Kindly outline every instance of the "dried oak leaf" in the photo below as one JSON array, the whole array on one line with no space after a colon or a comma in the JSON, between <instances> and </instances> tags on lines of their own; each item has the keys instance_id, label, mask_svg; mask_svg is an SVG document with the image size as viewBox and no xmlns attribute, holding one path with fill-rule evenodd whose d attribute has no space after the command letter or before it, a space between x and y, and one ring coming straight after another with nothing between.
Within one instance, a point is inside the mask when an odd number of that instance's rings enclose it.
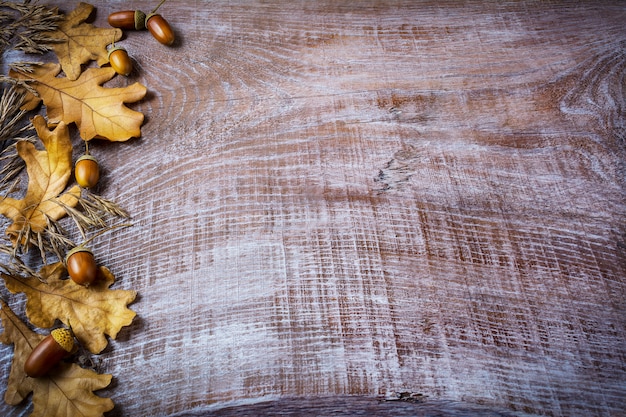
<instances>
[{"instance_id":1,"label":"dried oak leaf","mask_svg":"<svg viewBox=\"0 0 626 417\"><path fill-rule=\"evenodd\" d=\"M27 228L36 233L43 231L48 225L46 217L56 221L66 215L66 211L60 203L72 207L77 204L81 189L77 186L60 196L66 186L71 174L72 164L72 147L68 128L64 123L60 123L54 130L50 131L44 118L36 115L33 120L33 124L46 150L38 150L32 143L25 141L18 142L16 146L19 156L25 161L28 177L28 184L26 193L23 199L17 199L6 197L0 201L0 214L12 219L13 223L7 228L6 232L15 244L21 231Z\"/></svg>"},{"instance_id":2,"label":"dried oak leaf","mask_svg":"<svg viewBox=\"0 0 626 417\"><path fill-rule=\"evenodd\" d=\"M61 67L57 64L44 64L33 67L33 71L29 73L14 70L10 70L10 76L27 81L37 91L47 108L48 123L54 125L62 121L68 124L74 122L78 127L82 139L88 141L94 138L101 138L113 141L125 141L133 137L138 137L141 133L140 128L144 119L143 113L132 110L123 104L139 101L146 95L147 88L139 83L135 83L129 86L117 88L105 88L100 85L111 79L115 74L115 70L110 67L98 68L90 68L83 72L77 80L73 81L63 77L56 77L60 73Z\"/></svg>"},{"instance_id":3,"label":"dried oak leaf","mask_svg":"<svg viewBox=\"0 0 626 417\"><path fill-rule=\"evenodd\" d=\"M35 278L25 278L2 274L8 290L14 293L22 292L27 295L26 314L33 325L44 328L51 327L57 319L71 326L76 338L91 352L98 355L107 345L105 334L115 339L122 327L130 325L136 313L126 307L136 298L136 290L113 290L109 289L116 279L106 267L100 267L101 277L87 288L75 283L70 279L62 279L68 275L65 267L61 262L44 266L39 273L47 282L43 282Z\"/></svg>"},{"instance_id":4,"label":"dried oak leaf","mask_svg":"<svg viewBox=\"0 0 626 417\"><path fill-rule=\"evenodd\" d=\"M18 405L32 392L33 410L31 417L98 417L114 408L112 399L97 396L92 392L107 387L110 383L113 376L106 374L98 374L93 371L82 368L75 364L61 363L48 376L40 378L30 378L24 372L24 364L33 349L45 337L32 331L15 314L4 301L0 300L0 317L4 331L0 336L0 341L5 344L14 344L14 353L9 376L7 390L4 397L7 404Z\"/></svg>"},{"instance_id":5,"label":"dried oak leaf","mask_svg":"<svg viewBox=\"0 0 626 417\"><path fill-rule=\"evenodd\" d=\"M95 6L82 2L59 23L57 30L47 33L49 37L55 41L50 45L57 56L67 78L71 80L77 80L81 73L81 65L91 60L95 60L100 67L108 62L108 56L107 45L122 38L122 30L113 28L98 28L85 22L93 12Z\"/></svg>"}]
</instances>

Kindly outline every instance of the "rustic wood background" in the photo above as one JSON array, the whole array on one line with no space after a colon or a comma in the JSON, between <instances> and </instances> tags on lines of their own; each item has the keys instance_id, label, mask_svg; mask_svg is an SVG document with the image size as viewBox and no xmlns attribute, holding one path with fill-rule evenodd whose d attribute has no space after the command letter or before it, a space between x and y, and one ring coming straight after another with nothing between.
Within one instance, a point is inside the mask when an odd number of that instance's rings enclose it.
<instances>
[{"instance_id":1,"label":"rustic wood background","mask_svg":"<svg viewBox=\"0 0 626 417\"><path fill-rule=\"evenodd\" d=\"M117 406L110 416L200 415L207 410L223 415L298 414L298 403L313 414L365 411L374 414L419 415L438 408L467 415L619 416L626 412L626 99L626 3L622 1L483 2L479 1L385 1L178 0L165 3L159 10L174 26L178 40L170 49L157 43L147 32L129 33L121 43L135 59L136 72L127 79L118 76L109 86L141 81L150 95L134 108L147 114L142 138L122 144L94 143L91 148L106 171L99 192L130 211L135 227L98 239L92 246L100 261L118 276L117 288L137 289L137 320L99 357L101 370L114 375L114 385L99 394L112 397ZM92 1L98 8L94 23L105 27L109 12L137 8L149 12L158 1ZM423 404L379 400L395 393L423 394ZM5 385L12 349L0 346L0 365ZM1 405L1 415L26 416L31 408ZM69 13L78 1L50 1ZM23 302L13 296L13 304L19 312Z\"/></svg>"}]
</instances>

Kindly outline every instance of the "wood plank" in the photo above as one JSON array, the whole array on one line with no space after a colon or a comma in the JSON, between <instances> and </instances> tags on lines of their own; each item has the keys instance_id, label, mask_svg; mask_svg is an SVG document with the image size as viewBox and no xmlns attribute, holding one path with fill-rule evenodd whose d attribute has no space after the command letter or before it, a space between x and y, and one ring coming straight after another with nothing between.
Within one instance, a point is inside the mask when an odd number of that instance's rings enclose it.
<instances>
[{"instance_id":1,"label":"wood plank","mask_svg":"<svg viewBox=\"0 0 626 417\"><path fill-rule=\"evenodd\" d=\"M185 415L206 410L240 413L293 414L301 396L347 411L370 407L365 402L400 391L426 395L425 407L462 413L462 404L486 415L613 416L626 411L626 262L625 137L626 7L619 1L542 2L362 1L178 1L165 3L160 10L174 26L178 40L172 49L156 43L147 32L131 33L121 42L138 65L129 79L116 78L110 86L140 81L150 89L149 97L134 108L147 114L142 138L122 144L95 143L92 148L106 170L100 191L130 211L135 227L93 243L99 260L118 275L120 288L136 288L140 297L133 307L139 317L99 358L102 370L115 375L115 385L101 393L117 402L112 416ZM149 12L155 1L99 1L95 25L105 26L108 13L133 7ZM12 348L0 345L1 375L8 374ZM1 415L27 415L30 408L1 405ZM389 401L376 404L379 413L400 413ZM78 1L50 1L66 12Z\"/></svg>"}]
</instances>

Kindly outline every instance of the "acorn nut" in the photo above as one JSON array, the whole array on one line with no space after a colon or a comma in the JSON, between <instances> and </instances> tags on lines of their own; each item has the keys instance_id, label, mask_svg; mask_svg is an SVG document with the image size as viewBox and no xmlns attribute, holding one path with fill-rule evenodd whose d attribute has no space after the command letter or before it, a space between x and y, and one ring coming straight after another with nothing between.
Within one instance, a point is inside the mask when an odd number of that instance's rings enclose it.
<instances>
[{"instance_id":1,"label":"acorn nut","mask_svg":"<svg viewBox=\"0 0 626 417\"><path fill-rule=\"evenodd\" d=\"M92 252L88 248L81 246L77 246L68 252L65 259L66 268L71 279L79 285L88 286L98 278L99 274L99 269L96 263Z\"/></svg>"},{"instance_id":2,"label":"acorn nut","mask_svg":"<svg viewBox=\"0 0 626 417\"><path fill-rule=\"evenodd\" d=\"M159 14L152 13L147 16L145 21L145 25L156 40L165 45L172 45L175 39L174 33L171 27L167 21Z\"/></svg>"},{"instance_id":3,"label":"acorn nut","mask_svg":"<svg viewBox=\"0 0 626 417\"><path fill-rule=\"evenodd\" d=\"M87 189L92 188L98 183L100 177L99 166L95 157L88 155L83 155L75 162L75 179L80 186Z\"/></svg>"},{"instance_id":4,"label":"acorn nut","mask_svg":"<svg viewBox=\"0 0 626 417\"><path fill-rule=\"evenodd\" d=\"M111 66L117 73L124 76L128 76L132 71L132 62L127 52L124 48L115 46L110 48L108 54L108 59Z\"/></svg>"},{"instance_id":5,"label":"acorn nut","mask_svg":"<svg viewBox=\"0 0 626 417\"><path fill-rule=\"evenodd\" d=\"M145 19L146 17L145 13L140 10L129 10L123 11L115 12L109 15L108 20L109 24L113 27L122 29L133 30L141 30L145 29Z\"/></svg>"},{"instance_id":6,"label":"acorn nut","mask_svg":"<svg viewBox=\"0 0 626 417\"><path fill-rule=\"evenodd\" d=\"M63 359L68 356L73 352L75 347L73 334L70 330L63 328L59 328L54 330L39 343L32 351L25 362L24 366L24 370L27 375L34 378L45 376Z\"/></svg>"}]
</instances>

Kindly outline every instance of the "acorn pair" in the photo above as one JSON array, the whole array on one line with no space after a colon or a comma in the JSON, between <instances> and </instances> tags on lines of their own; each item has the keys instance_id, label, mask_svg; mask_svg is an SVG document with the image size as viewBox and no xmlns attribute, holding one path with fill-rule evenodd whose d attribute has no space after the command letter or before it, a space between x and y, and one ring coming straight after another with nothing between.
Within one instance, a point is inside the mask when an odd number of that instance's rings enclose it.
<instances>
[{"instance_id":1,"label":"acorn pair","mask_svg":"<svg viewBox=\"0 0 626 417\"><path fill-rule=\"evenodd\" d=\"M126 11L115 12L108 16L108 21L111 26L117 28L131 30L143 30L147 28L156 40L165 45L172 45L175 39L174 33L169 23L160 14L152 13L147 15L140 10Z\"/></svg>"}]
</instances>

